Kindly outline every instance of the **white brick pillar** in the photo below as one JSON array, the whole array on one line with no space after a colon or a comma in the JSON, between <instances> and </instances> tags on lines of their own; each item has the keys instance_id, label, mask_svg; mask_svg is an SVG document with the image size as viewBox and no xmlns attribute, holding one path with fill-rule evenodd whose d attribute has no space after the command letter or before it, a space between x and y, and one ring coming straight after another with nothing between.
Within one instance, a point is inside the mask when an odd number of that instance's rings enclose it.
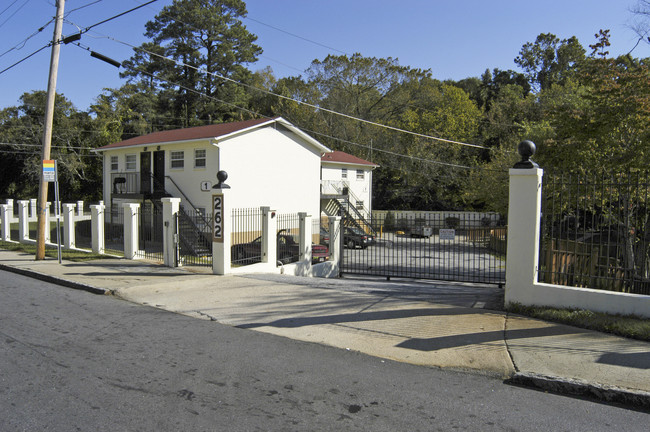
<instances>
[{"instance_id":1,"label":"white brick pillar","mask_svg":"<svg viewBox=\"0 0 650 432\"><path fill-rule=\"evenodd\" d=\"M138 248L139 233L138 214L139 204L133 203L123 203L124 215L124 255L126 259L134 259Z\"/></svg>"},{"instance_id":2,"label":"white brick pillar","mask_svg":"<svg viewBox=\"0 0 650 432\"><path fill-rule=\"evenodd\" d=\"M104 232L105 226L105 206L102 204L98 205L90 205L91 213L91 236L92 238L91 243L93 252L97 254L104 254L105 250L105 236Z\"/></svg>"},{"instance_id":3,"label":"white brick pillar","mask_svg":"<svg viewBox=\"0 0 650 432\"><path fill-rule=\"evenodd\" d=\"M299 219L299 251L298 274L303 275L308 275L311 269L312 257L312 217L304 212L298 213Z\"/></svg>"},{"instance_id":4,"label":"white brick pillar","mask_svg":"<svg viewBox=\"0 0 650 432\"><path fill-rule=\"evenodd\" d=\"M74 211L77 204L63 204L63 208L62 215L63 219L64 237L63 247L67 249L71 249L75 247L75 215Z\"/></svg>"},{"instance_id":5,"label":"white brick pillar","mask_svg":"<svg viewBox=\"0 0 650 432\"><path fill-rule=\"evenodd\" d=\"M270 264L275 268L277 261L277 212L269 207L261 207L262 215L262 233L261 256L261 262Z\"/></svg>"},{"instance_id":6,"label":"white brick pillar","mask_svg":"<svg viewBox=\"0 0 650 432\"><path fill-rule=\"evenodd\" d=\"M212 197L211 208L213 212L213 224L212 228L213 234L213 241L212 245L213 257L213 274L223 275L231 272L231 243L232 233L231 194L231 189L215 189Z\"/></svg>"},{"instance_id":7,"label":"white brick pillar","mask_svg":"<svg viewBox=\"0 0 650 432\"><path fill-rule=\"evenodd\" d=\"M179 265L177 257L177 242L175 225L176 221L176 215L178 214L181 200L180 198L162 198L163 212L163 255L164 265L170 267L174 267Z\"/></svg>"},{"instance_id":8,"label":"white brick pillar","mask_svg":"<svg viewBox=\"0 0 650 432\"><path fill-rule=\"evenodd\" d=\"M540 233L541 199L543 170L539 168L520 169L514 168L509 170L509 198L506 277L505 296L506 304L517 299L525 291L533 289L533 284L537 282Z\"/></svg>"},{"instance_id":9,"label":"white brick pillar","mask_svg":"<svg viewBox=\"0 0 650 432\"><path fill-rule=\"evenodd\" d=\"M10 228L11 212L10 214L11 209L8 204L0 205L0 218L1 240L4 241L11 241L10 234Z\"/></svg>"},{"instance_id":10,"label":"white brick pillar","mask_svg":"<svg viewBox=\"0 0 650 432\"><path fill-rule=\"evenodd\" d=\"M329 261L336 263L338 265L340 265L341 251L342 236L341 231L341 217L337 216L331 216L328 218L329 224Z\"/></svg>"},{"instance_id":11,"label":"white brick pillar","mask_svg":"<svg viewBox=\"0 0 650 432\"><path fill-rule=\"evenodd\" d=\"M19 210L19 242L23 243L29 241L29 216L28 212L29 200L18 200Z\"/></svg>"},{"instance_id":12,"label":"white brick pillar","mask_svg":"<svg viewBox=\"0 0 650 432\"><path fill-rule=\"evenodd\" d=\"M30 214L29 216L30 220L35 221L37 220L37 199L30 199Z\"/></svg>"}]
</instances>

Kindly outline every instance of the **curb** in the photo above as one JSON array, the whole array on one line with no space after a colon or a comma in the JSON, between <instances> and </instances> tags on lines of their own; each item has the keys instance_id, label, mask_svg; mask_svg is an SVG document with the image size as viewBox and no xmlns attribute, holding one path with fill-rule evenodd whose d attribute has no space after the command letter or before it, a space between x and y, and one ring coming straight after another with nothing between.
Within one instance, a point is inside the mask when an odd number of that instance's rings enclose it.
<instances>
[{"instance_id":1,"label":"curb","mask_svg":"<svg viewBox=\"0 0 650 432\"><path fill-rule=\"evenodd\" d=\"M603 402L620 404L636 408L645 411L650 411L650 392L622 388L613 386L609 386L594 384L579 380L548 376L538 374L517 372L510 378L504 381L507 384L517 385L534 388L558 394L584 397L597 400Z\"/></svg>"},{"instance_id":2,"label":"curb","mask_svg":"<svg viewBox=\"0 0 650 432\"><path fill-rule=\"evenodd\" d=\"M2 270L18 274L29 277L46 282L74 289L81 290L100 295L106 295L111 293L111 290L100 288L77 282L71 281L40 273L32 270L28 270L0 264L0 270Z\"/></svg>"}]
</instances>

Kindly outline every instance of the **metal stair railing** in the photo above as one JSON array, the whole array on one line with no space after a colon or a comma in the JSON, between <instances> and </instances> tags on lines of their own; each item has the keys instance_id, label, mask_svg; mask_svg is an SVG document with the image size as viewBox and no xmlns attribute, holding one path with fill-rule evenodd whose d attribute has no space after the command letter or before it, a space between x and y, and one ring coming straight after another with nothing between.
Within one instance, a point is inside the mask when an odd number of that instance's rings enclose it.
<instances>
[{"instance_id":1,"label":"metal stair railing","mask_svg":"<svg viewBox=\"0 0 650 432\"><path fill-rule=\"evenodd\" d=\"M181 205L179 209L179 216L177 220L179 224L179 242L182 249L196 256L205 256L211 254L211 249L207 244L207 240L204 234L204 230L199 227L196 222L197 222L202 223L204 227L209 227L211 222L204 213L197 210L197 209L178 186L170 176L164 176L169 179L191 208L193 212L201 220L195 221L194 217L190 216ZM172 196L166 189L164 184L163 184L151 174L154 185L154 190L160 191L166 196ZM162 205L160 201L152 198L151 201L162 213Z\"/></svg>"}]
</instances>

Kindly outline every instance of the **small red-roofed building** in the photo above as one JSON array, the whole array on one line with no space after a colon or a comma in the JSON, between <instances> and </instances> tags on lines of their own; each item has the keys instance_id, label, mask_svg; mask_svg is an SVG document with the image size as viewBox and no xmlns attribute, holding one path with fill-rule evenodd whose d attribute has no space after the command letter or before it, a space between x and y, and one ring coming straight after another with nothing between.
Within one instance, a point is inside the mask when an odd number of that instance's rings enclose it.
<instances>
[{"instance_id":1,"label":"small red-roofed building","mask_svg":"<svg viewBox=\"0 0 650 432\"><path fill-rule=\"evenodd\" d=\"M369 222L371 216L372 204L372 173L379 165L341 151L325 152L321 158L321 209L326 215L331 216L347 212L349 217L356 219L362 218Z\"/></svg>"}]
</instances>

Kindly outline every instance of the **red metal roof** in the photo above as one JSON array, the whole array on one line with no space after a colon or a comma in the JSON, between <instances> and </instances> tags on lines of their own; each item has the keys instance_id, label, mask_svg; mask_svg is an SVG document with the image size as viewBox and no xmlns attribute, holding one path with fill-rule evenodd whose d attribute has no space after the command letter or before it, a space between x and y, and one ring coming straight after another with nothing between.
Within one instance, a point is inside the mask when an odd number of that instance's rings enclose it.
<instances>
[{"instance_id":1,"label":"red metal roof","mask_svg":"<svg viewBox=\"0 0 650 432\"><path fill-rule=\"evenodd\" d=\"M321 162L330 162L347 164L364 165L378 167L379 165L357 157L347 153L340 151L332 151L334 152L324 153L321 158Z\"/></svg>"},{"instance_id":2,"label":"red metal roof","mask_svg":"<svg viewBox=\"0 0 650 432\"><path fill-rule=\"evenodd\" d=\"M96 150L105 150L124 147L172 142L198 139L215 138L256 126L260 124L273 121L274 119L263 118L251 120L187 128L156 132L100 147Z\"/></svg>"}]
</instances>

